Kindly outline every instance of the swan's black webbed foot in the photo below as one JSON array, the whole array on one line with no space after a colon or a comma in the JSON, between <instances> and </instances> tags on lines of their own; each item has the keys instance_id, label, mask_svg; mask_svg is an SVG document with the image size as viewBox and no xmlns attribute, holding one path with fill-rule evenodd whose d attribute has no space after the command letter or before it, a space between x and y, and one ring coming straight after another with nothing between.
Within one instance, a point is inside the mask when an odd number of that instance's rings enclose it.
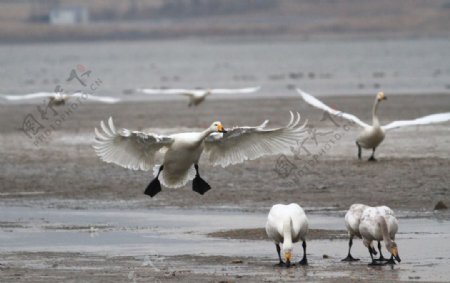
<instances>
[{"instance_id":1,"label":"swan's black webbed foot","mask_svg":"<svg viewBox=\"0 0 450 283\"><path fill-rule=\"evenodd\" d=\"M381 263L374 260L372 262L367 265L372 266L381 266L385 264L386 263Z\"/></svg>"},{"instance_id":2,"label":"swan's black webbed foot","mask_svg":"<svg viewBox=\"0 0 450 283\"><path fill-rule=\"evenodd\" d=\"M157 175L151 182L147 187L144 193L145 194L151 196L149 197L153 197L161 191L161 185L159 180L158 179L160 174L164 167L162 164L160 167Z\"/></svg>"},{"instance_id":3,"label":"swan's black webbed foot","mask_svg":"<svg viewBox=\"0 0 450 283\"><path fill-rule=\"evenodd\" d=\"M212 188L208 185L208 183L201 178L198 171L198 166L196 163L194 166L196 171L196 175L193 181L193 191L194 191L202 195Z\"/></svg>"},{"instance_id":4,"label":"swan's black webbed foot","mask_svg":"<svg viewBox=\"0 0 450 283\"><path fill-rule=\"evenodd\" d=\"M377 161L374 156L375 152L375 148L373 148L373 151L371 157L367 160L373 162Z\"/></svg>"},{"instance_id":5,"label":"swan's black webbed foot","mask_svg":"<svg viewBox=\"0 0 450 283\"><path fill-rule=\"evenodd\" d=\"M387 261L383 263L386 265L395 265L396 264L393 257L389 258L391 259L385 260Z\"/></svg>"},{"instance_id":6,"label":"swan's black webbed foot","mask_svg":"<svg viewBox=\"0 0 450 283\"><path fill-rule=\"evenodd\" d=\"M304 265L302 266L308 265L308 262L306 257L302 257L304 258L299 262L299 265Z\"/></svg>"},{"instance_id":7,"label":"swan's black webbed foot","mask_svg":"<svg viewBox=\"0 0 450 283\"><path fill-rule=\"evenodd\" d=\"M349 262L358 261L361 259L353 258L351 254L348 254L346 258L345 258L340 261Z\"/></svg>"}]
</instances>

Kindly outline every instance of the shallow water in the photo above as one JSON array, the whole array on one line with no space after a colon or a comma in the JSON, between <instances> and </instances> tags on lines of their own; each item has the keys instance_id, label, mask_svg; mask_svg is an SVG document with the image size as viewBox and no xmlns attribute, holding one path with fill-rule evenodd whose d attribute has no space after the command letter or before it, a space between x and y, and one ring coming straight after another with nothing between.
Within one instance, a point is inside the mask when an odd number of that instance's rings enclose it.
<instances>
[{"instance_id":1,"label":"shallow water","mask_svg":"<svg viewBox=\"0 0 450 283\"><path fill-rule=\"evenodd\" d=\"M45 251L50 252L71 252L97 254L111 256L135 256L139 257L188 255L244 257L249 256L260 258L262 266L257 267L258 272L264 272L265 267L276 260L274 245L267 241L247 241L205 237L208 232L232 229L265 227L266 213L254 213L234 212L229 210L167 209L134 210L104 209L81 210L20 207L1 207L0 212L0 253ZM335 277L359 276L354 265L360 266L363 273L378 272L380 276L386 272L387 279L407 280L412 278L418 280L446 281L450 279L447 271L450 260L450 222L448 218L440 219L435 217L419 218L406 217L409 212L400 212L400 226L397 241L402 262L392 268L387 266L368 269L369 257L360 240L354 241L353 256L361 258L360 262L349 264L339 262L347 253L347 240L314 240L308 242L308 256L310 265L305 272L307 276ZM337 217L332 214L313 213L309 214L310 228L319 229L340 230L345 229L341 211ZM197 272L212 272L207 265L191 266ZM300 258L301 246L296 245L294 252ZM321 259L324 254L329 255L330 259ZM233 271L242 274L242 269ZM243 273L257 272L248 270Z\"/></svg>"},{"instance_id":2,"label":"shallow water","mask_svg":"<svg viewBox=\"0 0 450 283\"><path fill-rule=\"evenodd\" d=\"M192 39L180 40L118 42L101 42L13 45L0 45L0 93L26 93L42 91L53 91L59 83L65 90L74 90L81 87L76 81L66 82L71 70L80 65L92 71L92 78L100 78L103 83L95 93L124 97L131 100L143 97L121 95L123 90L141 87L175 87L188 88L203 87L208 88L262 86L262 90L255 94L244 95L248 97L297 95L286 87L298 86L316 94L371 94L382 88L386 93L425 93L448 92L450 88L450 39L367 40L363 41L306 41L281 39L277 38L258 40L221 38L223 39L197 40ZM237 98L243 95L215 95L212 99L219 97L228 97ZM145 96L148 98L161 99L160 96Z\"/></svg>"}]
</instances>

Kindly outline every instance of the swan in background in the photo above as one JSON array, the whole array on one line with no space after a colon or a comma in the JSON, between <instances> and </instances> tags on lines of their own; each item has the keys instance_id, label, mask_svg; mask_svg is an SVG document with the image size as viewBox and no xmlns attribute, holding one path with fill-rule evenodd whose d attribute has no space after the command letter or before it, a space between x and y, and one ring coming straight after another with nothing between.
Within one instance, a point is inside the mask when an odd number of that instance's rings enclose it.
<instances>
[{"instance_id":1,"label":"swan in background","mask_svg":"<svg viewBox=\"0 0 450 283\"><path fill-rule=\"evenodd\" d=\"M48 106L58 106L63 105L70 99L77 97L81 99L86 99L90 101L93 101L105 103L116 103L120 101L120 99L112 97L102 96L98 96L86 93L78 92L71 94L67 94L59 92L37 92L39 93L34 93L22 95L0 95L0 96L10 101L29 100L31 99L46 98L50 99L49 100Z\"/></svg>"},{"instance_id":2,"label":"swan in background","mask_svg":"<svg viewBox=\"0 0 450 283\"><path fill-rule=\"evenodd\" d=\"M153 133L133 131L126 129L116 129L111 117L107 126L102 120L100 124L102 131L95 129L95 139L93 147L100 159L108 163L113 163L132 170L150 170L155 163L155 154L159 152L164 155L162 165L153 167L155 178L148 186L144 193L152 197L162 190L159 178L161 173L161 180L164 186L174 188L184 186L188 181L193 179L193 190L202 195L211 188L199 175L198 166L200 157L203 151L212 165L220 165L224 167L259 158L266 155L287 154L292 154L290 148L297 146L297 141L304 136L304 130L306 123L299 126L300 116L297 112L297 118L292 112L290 121L285 127L266 129L268 120L256 127L235 127L226 131L220 122L214 122L202 132L183 133L168 135L160 135Z\"/></svg>"},{"instance_id":3,"label":"swan in background","mask_svg":"<svg viewBox=\"0 0 450 283\"><path fill-rule=\"evenodd\" d=\"M188 106L196 106L203 102L206 98L208 96L212 94L235 94L233 93L239 94L252 93L257 91L261 88L259 87L254 87L235 89L150 89L152 88L144 89L137 89L137 91L142 93L149 94L180 94L189 97L189 102Z\"/></svg>"},{"instance_id":4,"label":"swan in background","mask_svg":"<svg viewBox=\"0 0 450 283\"><path fill-rule=\"evenodd\" d=\"M288 205L277 204L272 207L268 215L268 219L266 225L266 232L268 236L275 244L279 260L278 266L283 266L290 267L292 256L293 244L301 240L303 249L303 259L298 263L301 265L307 265L306 246L306 236L308 232L308 220L303 209L298 204L292 203ZM284 263L280 254L281 250L280 243L283 245L282 248L285 260Z\"/></svg>"},{"instance_id":5,"label":"swan in background","mask_svg":"<svg viewBox=\"0 0 450 283\"><path fill-rule=\"evenodd\" d=\"M386 206L371 207L363 204L352 204L349 209L345 215L345 223L349 236L349 248L347 257L341 261L359 261L359 259L353 258L351 254L351 248L353 244L353 239L355 236L362 239L359 229L360 221L364 211L368 208L376 209L381 215L390 215L394 216L394 212L390 208ZM380 253L380 257L376 260L381 261L385 260L382 254L380 241L378 241L378 249ZM373 254L376 255L377 253L372 245L368 248L371 249Z\"/></svg>"},{"instance_id":6,"label":"swan in background","mask_svg":"<svg viewBox=\"0 0 450 283\"><path fill-rule=\"evenodd\" d=\"M373 255L372 241L384 241L386 248L391 254L391 258L385 263L390 264L395 264L394 257L399 263L401 260L398 251L397 245L395 242L395 236L398 230L398 222L394 215L386 214L383 215L383 210L378 209L375 207L370 207L365 209L361 217L359 228L359 232L363 239L364 245L368 248L372 261L371 265L375 265L379 264L374 260Z\"/></svg>"},{"instance_id":7,"label":"swan in background","mask_svg":"<svg viewBox=\"0 0 450 283\"><path fill-rule=\"evenodd\" d=\"M376 161L375 156L374 158L375 151L378 146L384 139L386 131L401 127L445 122L450 120L450 112L444 113L434 114L411 120L407 120L395 121L381 127L379 121L377 114L378 106L380 102L387 99L387 98L383 92L377 93L372 112L372 125L368 125L352 114L345 113L331 108L320 101L311 95L297 88L297 91L306 102L315 107L323 110L331 114L344 118L353 122L364 128L355 141L358 148L358 158L361 159L361 148L372 149L372 154L368 161Z\"/></svg>"}]
</instances>

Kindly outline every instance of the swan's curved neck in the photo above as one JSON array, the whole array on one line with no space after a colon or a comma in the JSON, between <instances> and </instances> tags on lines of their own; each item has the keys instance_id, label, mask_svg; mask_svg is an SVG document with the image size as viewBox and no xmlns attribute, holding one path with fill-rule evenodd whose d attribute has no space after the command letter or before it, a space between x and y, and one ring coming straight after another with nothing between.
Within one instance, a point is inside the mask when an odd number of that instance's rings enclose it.
<instances>
[{"instance_id":1,"label":"swan's curved neck","mask_svg":"<svg viewBox=\"0 0 450 283\"><path fill-rule=\"evenodd\" d=\"M200 137L202 141L207 137L213 132L210 128L207 128L207 129L202 132L201 131L201 135Z\"/></svg>"},{"instance_id":2,"label":"swan's curved neck","mask_svg":"<svg viewBox=\"0 0 450 283\"><path fill-rule=\"evenodd\" d=\"M283 221L283 246L286 247L292 247L292 221L290 216Z\"/></svg>"},{"instance_id":3,"label":"swan's curved neck","mask_svg":"<svg viewBox=\"0 0 450 283\"><path fill-rule=\"evenodd\" d=\"M378 98L376 98L373 106L372 114L373 122L373 126L379 126L379 120L377 114L379 102Z\"/></svg>"},{"instance_id":4,"label":"swan's curved neck","mask_svg":"<svg viewBox=\"0 0 450 283\"><path fill-rule=\"evenodd\" d=\"M382 216L380 216L378 220L378 222L380 226L383 238L383 241L385 241L385 243L392 242L388 231L388 227L385 218Z\"/></svg>"}]
</instances>

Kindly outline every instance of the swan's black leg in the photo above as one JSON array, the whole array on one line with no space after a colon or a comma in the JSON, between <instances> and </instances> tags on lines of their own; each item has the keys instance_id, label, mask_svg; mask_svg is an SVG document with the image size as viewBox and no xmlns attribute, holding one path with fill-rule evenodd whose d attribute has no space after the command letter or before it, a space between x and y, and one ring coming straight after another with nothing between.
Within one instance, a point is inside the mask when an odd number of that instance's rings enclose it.
<instances>
[{"instance_id":1,"label":"swan's black leg","mask_svg":"<svg viewBox=\"0 0 450 283\"><path fill-rule=\"evenodd\" d=\"M373 151L371 157L367 160L370 161L377 161L374 156L375 153L375 149L377 148L373 148Z\"/></svg>"},{"instance_id":2,"label":"swan's black leg","mask_svg":"<svg viewBox=\"0 0 450 283\"><path fill-rule=\"evenodd\" d=\"M378 243L378 248L380 255L381 256L377 259L375 260L378 261L386 261L386 260L383 255L381 249L381 244L379 240Z\"/></svg>"},{"instance_id":3,"label":"swan's black leg","mask_svg":"<svg viewBox=\"0 0 450 283\"><path fill-rule=\"evenodd\" d=\"M279 262L278 264L275 264L275 266L280 267L284 267L285 265L286 264L282 261L280 253L281 251L280 245L278 244L274 244L276 245L276 249L278 254Z\"/></svg>"},{"instance_id":4,"label":"swan's black leg","mask_svg":"<svg viewBox=\"0 0 450 283\"><path fill-rule=\"evenodd\" d=\"M211 189L211 188L207 182L205 181L200 177L197 164L194 165L196 171L196 175L193 181L193 191L194 191L202 195Z\"/></svg>"},{"instance_id":5,"label":"swan's black leg","mask_svg":"<svg viewBox=\"0 0 450 283\"><path fill-rule=\"evenodd\" d=\"M361 147L357 141L356 144L358 148L358 159L361 160L361 150L362 152Z\"/></svg>"},{"instance_id":6,"label":"swan's black leg","mask_svg":"<svg viewBox=\"0 0 450 283\"><path fill-rule=\"evenodd\" d=\"M308 265L308 263L306 253L306 241L303 241L302 245L304 254L303 253L303 257L302 259L299 263L299 265Z\"/></svg>"},{"instance_id":7,"label":"swan's black leg","mask_svg":"<svg viewBox=\"0 0 450 283\"><path fill-rule=\"evenodd\" d=\"M349 243L349 247L348 254L346 258L342 259L342 261L349 261L347 262L355 261L359 261L359 259L353 258L350 251L351 251L351 246L352 248L353 240L352 242L353 237L350 237Z\"/></svg>"},{"instance_id":8,"label":"swan's black leg","mask_svg":"<svg viewBox=\"0 0 450 283\"><path fill-rule=\"evenodd\" d=\"M375 249L372 250L372 248L370 245L368 248L371 258L372 262L368 264L371 265L380 265L375 259L374 261L373 254L373 253Z\"/></svg>"},{"instance_id":9,"label":"swan's black leg","mask_svg":"<svg viewBox=\"0 0 450 283\"><path fill-rule=\"evenodd\" d=\"M160 174L164 167L165 166L161 165L158 172L157 176L153 179L147 187L144 193L145 194L151 196L149 197L153 197L161 191L161 187L160 182L158 179Z\"/></svg>"}]
</instances>

